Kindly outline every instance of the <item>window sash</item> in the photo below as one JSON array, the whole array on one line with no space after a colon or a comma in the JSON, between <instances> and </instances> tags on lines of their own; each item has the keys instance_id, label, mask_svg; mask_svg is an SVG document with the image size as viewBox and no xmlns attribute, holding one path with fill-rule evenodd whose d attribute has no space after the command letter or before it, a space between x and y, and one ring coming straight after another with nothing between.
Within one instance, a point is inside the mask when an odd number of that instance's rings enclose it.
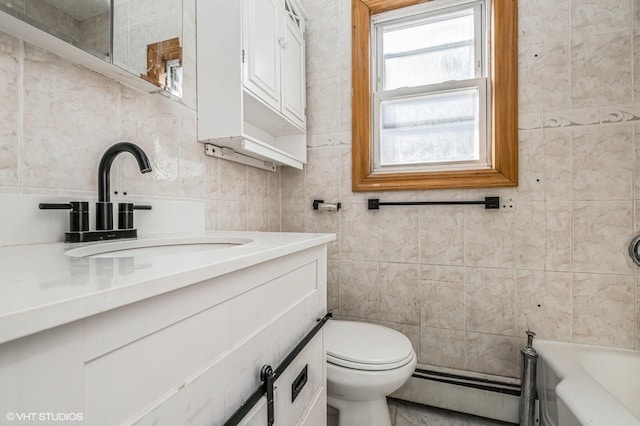
<instances>
[{"instance_id":1,"label":"window sash","mask_svg":"<svg viewBox=\"0 0 640 426\"><path fill-rule=\"evenodd\" d=\"M487 112L489 100L487 95L489 82L487 78L478 78L476 79L459 81L409 88L402 88L373 94L373 144L372 169L373 174L395 172L413 172L417 170L426 170L486 169L491 167L491 143L490 143ZM425 95L425 96L438 94L451 93L466 89L478 89L479 120L479 159L475 161L441 161L387 165L381 165L381 139L382 127L381 106L384 101L398 100Z\"/></svg>"},{"instance_id":2,"label":"window sash","mask_svg":"<svg viewBox=\"0 0 640 426\"><path fill-rule=\"evenodd\" d=\"M444 0L440 2L428 2L405 8L381 13L371 17L372 50L372 81L373 85L372 92L380 92L384 90L384 80L385 58L383 52L383 37L385 29L396 29L407 28L427 23L434 23L442 20L454 18L461 15L465 11L473 8L474 20L474 48L475 78L486 77L488 65L487 41L484 35L487 33L486 12L490 0ZM426 50L435 50L433 47ZM402 56L396 54L392 56Z\"/></svg>"},{"instance_id":3,"label":"window sash","mask_svg":"<svg viewBox=\"0 0 640 426\"><path fill-rule=\"evenodd\" d=\"M372 17L372 63L373 67L372 96L372 146L371 167L372 174L400 172L411 172L429 170L462 170L491 168L491 146L487 113L490 109L488 92L490 83L486 75L488 60L485 47L487 42L485 35L486 29L485 9L489 0L445 0L440 2L429 2L398 10L381 13ZM479 160L461 161L436 161L386 165L381 165L382 102L413 97L432 95L474 88L478 91L479 120L478 139ZM474 18L473 58L475 71L475 78L438 83L412 87L384 90L385 78L385 62L383 40L385 30L395 30L429 24L462 16L472 10ZM412 52L396 53L388 56L409 55L414 52L418 54L420 49ZM420 50L433 51L442 48L442 46L434 46Z\"/></svg>"}]
</instances>

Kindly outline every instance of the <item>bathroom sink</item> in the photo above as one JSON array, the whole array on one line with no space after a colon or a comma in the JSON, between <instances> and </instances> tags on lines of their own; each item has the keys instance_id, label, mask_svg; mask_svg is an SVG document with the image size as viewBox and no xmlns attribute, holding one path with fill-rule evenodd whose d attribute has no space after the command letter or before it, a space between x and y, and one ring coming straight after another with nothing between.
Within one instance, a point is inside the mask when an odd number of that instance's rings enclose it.
<instances>
[{"instance_id":1,"label":"bathroom sink","mask_svg":"<svg viewBox=\"0 0 640 426\"><path fill-rule=\"evenodd\" d=\"M76 248L66 251L66 255L71 257L96 258L112 258L142 256L156 256L214 251L226 248L235 247L251 242L252 240L248 238L232 237L192 237L190 238L180 237L174 238L164 238L118 241L97 244Z\"/></svg>"}]
</instances>

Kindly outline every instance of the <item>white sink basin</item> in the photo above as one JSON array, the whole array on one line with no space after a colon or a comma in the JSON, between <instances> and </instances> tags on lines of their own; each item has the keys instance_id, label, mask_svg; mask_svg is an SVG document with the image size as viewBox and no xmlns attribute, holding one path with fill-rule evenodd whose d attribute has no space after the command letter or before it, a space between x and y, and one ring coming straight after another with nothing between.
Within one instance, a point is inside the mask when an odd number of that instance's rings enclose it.
<instances>
[{"instance_id":1,"label":"white sink basin","mask_svg":"<svg viewBox=\"0 0 640 426\"><path fill-rule=\"evenodd\" d=\"M235 247L252 242L250 238L230 237L198 237L188 238L183 237L179 238L166 238L116 241L95 244L68 250L65 254L72 257L105 258L134 257L132 256L156 256L202 252L214 251L226 248Z\"/></svg>"}]
</instances>

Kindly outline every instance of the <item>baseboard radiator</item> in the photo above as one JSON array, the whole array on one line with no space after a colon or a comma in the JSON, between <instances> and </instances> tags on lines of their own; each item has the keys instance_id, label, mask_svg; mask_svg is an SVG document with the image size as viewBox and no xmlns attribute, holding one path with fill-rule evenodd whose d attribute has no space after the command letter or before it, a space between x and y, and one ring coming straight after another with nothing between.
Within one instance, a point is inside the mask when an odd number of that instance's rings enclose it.
<instances>
[{"instance_id":1,"label":"baseboard radiator","mask_svg":"<svg viewBox=\"0 0 640 426\"><path fill-rule=\"evenodd\" d=\"M468 376L463 371L459 374L421 369L416 369L413 375L403 387L389 396L393 398L444 409L512 423L517 424L519 420L519 409L520 385L498 380Z\"/></svg>"}]
</instances>

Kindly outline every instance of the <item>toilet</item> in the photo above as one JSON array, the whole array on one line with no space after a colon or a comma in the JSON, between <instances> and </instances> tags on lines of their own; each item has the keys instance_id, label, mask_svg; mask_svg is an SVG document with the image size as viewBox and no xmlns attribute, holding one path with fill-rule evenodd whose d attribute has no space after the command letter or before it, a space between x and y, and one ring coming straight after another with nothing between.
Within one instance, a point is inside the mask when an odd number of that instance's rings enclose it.
<instances>
[{"instance_id":1,"label":"toilet","mask_svg":"<svg viewBox=\"0 0 640 426\"><path fill-rule=\"evenodd\" d=\"M386 327L368 323L332 320L325 325L325 337L327 361L328 405L338 411L338 426L390 426L391 422L387 405L386 396L401 387L413 373L417 362L416 355L408 338L401 333Z\"/></svg>"}]
</instances>

